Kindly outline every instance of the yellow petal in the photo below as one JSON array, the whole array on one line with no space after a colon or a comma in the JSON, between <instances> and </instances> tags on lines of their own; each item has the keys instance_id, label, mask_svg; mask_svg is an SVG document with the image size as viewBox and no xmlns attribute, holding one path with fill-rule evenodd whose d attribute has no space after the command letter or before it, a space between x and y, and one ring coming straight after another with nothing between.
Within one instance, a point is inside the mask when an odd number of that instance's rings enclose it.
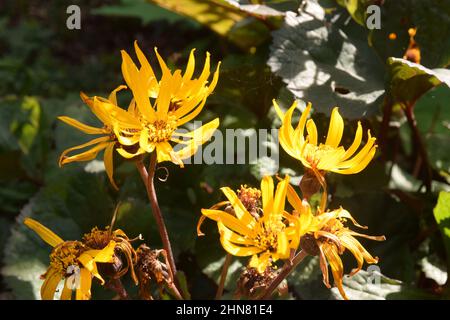
<instances>
[{"instance_id":1,"label":"yellow petal","mask_svg":"<svg viewBox=\"0 0 450 320\"><path fill-rule=\"evenodd\" d=\"M171 100L171 95L173 91L174 93L173 87L176 81L176 75L173 76L169 73L164 73L160 82L159 94L156 100L156 110L158 120L167 121L168 111L170 106Z\"/></svg>"},{"instance_id":2,"label":"yellow petal","mask_svg":"<svg viewBox=\"0 0 450 320\"><path fill-rule=\"evenodd\" d=\"M138 119L131 114L125 110L111 103L110 101L100 97L94 97L93 103L96 108L104 110L108 115L108 121L106 124L111 127L119 123L121 127L125 127L130 128L137 129L141 128L141 124Z\"/></svg>"},{"instance_id":3,"label":"yellow petal","mask_svg":"<svg viewBox=\"0 0 450 320\"><path fill-rule=\"evenodd\" d=\"M261 181L261 189L263 208L263 212L268 212L272 211L273 205L274 185L272 177L268 176L265 176Z\"/></svg>"},{"instance_id":4,"label":"yellow petal","mask_svg":"<svg viewBox=\"0 0 450 320\"><path fill-rule=\"evenodd\" d=\"M95 159L98 153L109 145L109 137L101 137L103 138L98 138L81 145L73 147L67 149L61 154L60 159L60 166L68 163L80 161L89 161ZM74 150L80 149L93 144L98 144L86 151L73 156L66 156L66 154Z\"/></svg>"},{"instance_id":5,"label":"yellow petal","mask_svg":"<svg viewBox=\"0 0 450 320\"><path fill-rule=\"evenodd\" d=\"M139 142L140 148L141 148L147 152L150 153L155 149L156 145L155 143L149 141L149 137L148 132L147 130L142 130L140 134L140 138Z\"/></svg>"},{"instance_id":6,"label":"yellow petal","mask_svg":"<svg viewBox=\"0 0 450 320\"><path fill-rule=\"evenodd\" d=\"M312 119L309 119L306 124L306 126L308 134L308 143L315 145L317 145L318 141L318 137L316 125Z\"/></svg>"},{"instance_id":7,"label":"yellow petal","mask_svg":"<svg viewBox=\"0 0 450 320\"><path fill-rule=\"evenodd\" d=\"M191 141L185 141L188 145L176 152L179 158L183 160L188 158L192 156L197 151L198 147L208 141L212 136L219 125L219 118L217 118L197 129L185 135L187 137L192 137Z\"/></svg>"},{"instance_id":8,"label":"yellow petal","mask_svg":"<svg viewBox=\"0 0 450 320\"><path fill-rule=\"evenodd\" d=\"M192 120L193 119L200 113L204 106L206 102L206 96L202 101L199 106L197 106L195 110L183 117L177 120L177 127L178 127Z\"/></svg>"},{"instance_id":9,"label":"yellow petal","mask_svg":"<svg viewBox=\"0 0 450 320\"><path fill-rule=\"evenodd\" d=\"M190 53L189 58L185 72L183 76L183 82L185 82L189 80L191 80L192 77L195 69L195 59L194 55L195 49L192 49Z\"/></svg>"},{"instance_id":10,"label":"yellow petal","mask_svg":"<svg viewBox=\"0 0 450 320\"><path fill-rule=\"evenodd\" d=\"M88 250L84 252L85 254L89 255L93 258L95 262L106 263L111 263L113 262L114 250L116 246L116 242L111 240L106 247L100 250Z\"/></svg>"},{"instance_id":11,"label":"yellow petal","mask_svg":"<svg viewBox=\"0 0 450 320\"><path fill-rule=\"evenodd\" d=\"M154 50L155 52L159 63L163 74L166 73L170 73L170 71L166 64L160 55L157 48L155 46Z\"/></svg>"},{"instance_id":12,"label":"yellow petal","mask_svg":"<svg viewBox=\"0 0 450 320\"><path fill-rule=\"evenodd\" d=\"M222 237L226 240L230 242L232 242L236 244L243 245L253 246L255 245L255 241L250 238L245 237L238 234L229 229L221 222L217 222L218 229L221 236Z\"/></svg>"},{"instance_id":13,"label":"yellow petal","mask_svg":"<svg viewBox=\"0 0 450 320\"><path fill-rule=\"evenodd\" d=\"M312 103L308 103L305 109L302 113L298 124L296 128L294 133L295 137L295 142L300 143L299 148L304 141L304 129L306 124L307 118L308 117L312 107ZM289 120L289 124L291 122L290 118Z\"/></svg>"},{"instance_id":14,"label":"yellow petal","mask_svg":"<svg viewBox=\"0 0 450 320\"><path fill-rule=\"evenodd\" d=\"M60 300L71 300L73 291L72 288L69 287L67 283L67 278L66 278L60 298Z\"/></svg>"},{"instance_id":15,"label":"yellow petal","mask_svg":"<svg viewBox=\"0 0 450 320\"><path fill-rule=\"evenodd\" d=\"M253 228L255 226L256 222L252 215L250 214L239 199L235 192L228 187L222 187L221 190L227 198L232 206L233 206L234 212L237 218L244 224L249 228Z\"/></svg>"},{"instance_id":16,"label":"yellow petal","mask_svg":"<svg viewBox=\"0 0 450 320\"><path fill-rule=\"evenodd\" d=\"M372 159L375 154L377 146L373 144L375 144L376 138L372 138L369 130L368 133L369 138L365 146L354 156L348 160L341 162L338 167L339 171L337 172L344 174L348 174L357 173L364 169Z\"/></svg>"},{"instance_id":17,"label":"yellow petal","mask_svg":"<svg viewBox=\"0 0 450 320\"><path fill-rule=\"evenodd\" d=\"M55 247L60 244L64 242L64 240L62 239L54 233L52 231L35 220L30 218L25 218L24 220L24 224L34 231L47 243L53 247Z\"/></svg>"},{"instance_id":18,"label":"yellow petal","mask_svg":"<svg viewBox=\"0 0 450 320\"><path fill-rule=\"evenodd\" d=\"M121 49L122 63L121 68L123 77L127 85L128 85L132 90L134 85L133 78L137 76L138 71L136 66L126 51L122 50Z\"/></svg>"},{"instance_id":19,"label":"yellow petal","mask_svg":"<svg viewBox=\"0 0 450 320\"><path fill-rule=\"evenodd\" d=\"M326 141L325 144L337 148L342 138L344 126L344 123L342 118L340 115L337 107L335 107L332 111L330 123Z\"/></svg>"},{"instance_id":20,"label":"yellow petal","mask_svg":"<svg viewBox=\"0 0 450 320\"><path fill-rule=\"evenodd\" d=\"M204 67L200 76L199 77L199 81L202 85L207 80L210 74L210 53L208 52L206 52L206 57Z\"/></svg>"},{"instance_id":21,"label":"yellow petal","mask_svg":"<svg viewBox=\"0 0 450 320\"><path fill-rule=\"evenodd\" d=\"M335 284L343 298L348 301L348 298L343 288L343 271L344 273L342 261L338 253L337 247L331 244L329 245L324 245L323 250L326 257L330 266L333 276Z\"/></svg>"},{"instance_id":22,"label":"yellow petal","mask_svg":"<svg viewBox=\"0 0 450 320\"><path fill-rule=\"evenodd\" d=\"M85 133L90 134L103 134L107 133L107 130L100 128L93 127L82 123L76 120L66 116L59 116L58 119L71 126Z\"/></svg>"},{"instance_id":23,"label":"yellow petal","mask_svg":"<svg viewBox=\"0 0 450 320\"><path fill-rule=\"evenodd\" d=\"M113 152L115 147L115 143L113 142L108 145L105 150L104 155L104 160L105 170L110 181L113 186L117 191L119 189L118 188L113 178Z\"/></svg>"},{"instance_id":24,"label":"yellow petal","mask_svg":"<svg viewBox=\"0 0 450 320\"><path fill-rule=\"evenodd\" d=\"M83 101L91 110L101 122L107 125L111 124L110 123L110 117L108 114L107 110L100 108L94 104L94 98L91 98L82 92L80 92L80 96Z\"/></svg>"},{"instance_id":25,"label":"yellow petal","mask_svg":"<svg viewBox=\"0 0 450 320\"><path fill-rule=\"evenodd\" d=\"M275 108L277 114L282 121L283 121L284 117L284 113L283 112L278 104L274 98L272 101L272 102Z\"/></svg>"},{"instance_id":26,"label":"yellow petal","mask_svg":"<svg viewBox=\"0 0 450 320\"><path fill-rule=\"evenodd\" d=\"M277 188L275 193L274 202L272 213L274 217L281 217L284 211L285 203L289 181L289 176L286 175L285 179L278 183Z\"/></svg>"},{"instance_id":27,"label":"yellow petal","mask_svg":"<svg viewBox=\"0 0 450 320\"><path fill-rule=\"evenodd\" d=\"M360 122L358 122L358 125L354 140L352 144L346 151L346 152L343 157L342 160L346 160L354 154L359 147L361 143L362 139L362 127Z\"/></svg>"},{"instance_id":28,"label":"yellow petal","mask_svg":"<svg viewBox=\"0 0 450 320\"><path fill-rule=\"evenodd\" d=\"M44 300L52 300L54 299L54 295L58 285L62 278L61 274L55 270L51 268L50 268L46 274L46 277L44 282L41 288L41 299Z\"/></svg>"},{"instance_id":29,"label":"yellow petal","mask_svg":"<svg viewBox=\"0 0 450 320\"><path fill-rule=\"evenodd\" d=\"M254 231L250 229L239 220L235 217L223 211L219 210L206 209L202 209L201 211L203 215L215 221L223 223L225 226L233 231L238 233L244 236L249 236L251 237L254 233Z\"/></svg>"},{"instance_id":30,"label":"yellow petal","mask_svg":"<svg viewBox=\"0 0 450 320\"><path fill-rule=\"evenodd\" d=\"M118 106L117 99L117 92L127 88L125 85L120 85L111 92L108 98L109 101L113 104L117 106Z\"/></svg>"},{"instance_id":31,"label":"yellow petal","mask_svg":"<svg viewBox=\"0 0 450 320\"><path fill-rule=\"evenodd\" d=\"M173 149L169 143L167 142L161 142L157 144L156 143L157 161L158 163L166 161L172 161L172 159L171 155L173 151ZM175 163L178 164L180 163Z\"/></svg>"},{"instance_id":32,"label":"yellow petal","mask_svg":"<svg viewBox=\"0 0 450 320\"><path fill-rule=\"evenodd\" d=\"M100 280L103 285L105 282L103 278L101 276L98 271L97 266L94 259L91 255L84 253L83 253L78 257L78 261L94 276Z\"/></svg>"},{"instance_id":33,"label":"yellow petal","mask_svg":"<svg viewBox=\"0 0 450 320\"><path fill-rule=\"evenodd\" d=\"M249 256L261 252L261 249L257 247L251 247L253 246L248 247L244 247L238 246L229 241L226 238L222 237L220 239L223 247L228 253L234 256Z\"/></svg>"},{"instance_id":34,"label":"yellow petal","mask_svg":"<svg viewBox=\"0 0 450 320\"><path fill-rule=\"evenodd\" d=\"M145 153L145 150L141 148L140 148L135 152L137 153L130 153L122 148L119 148L115 150L123 157L127 159L130 159L136 157L138 155Z\"/></svg>"},{"instance_id":35,"label":"yellow petal","mask_svg":"<svg viewBox=\"0 0 450 320\"><path fill-rule=\"evenodd\" d=\"M118 127L120 126L115 126L114 129L114 133L119 143L124 146L132 146L138 143L140 138L141 132L144 130L133 130L131 133L130 131L123 128Z\"/></svg>"},{"instance_id":36,"label":"yellow petal","mask_svg":"<svg viewBox=\"0 0 450 320\"><path fill-rule=\"evenodd\" d=\"M360 172L367 167L367 166L373 158L376 152L376 150L377 146L374 146L360 162L351 167L347 169L339 170L338 172L342 174L355 174Z\"/></svg>"},{"instance_id":37,"label":"yellow petal","mask_svg":"<svg viewBox=\"0 0 450 320\"><path fill-rule=\"evenodd\" d=\"M140 48L139 47L137 41L135 41L134 44L136 54L141 65L141 72L148 83L148 87L147 89L150 95L153 96L159 90L157 81L155 75L151 66L147 59Z\"/></svg>"},{"instance_id":38,"label":"yellow petal","mask_svg":"<svg viewBox=\"0 0 450 320\"><path fill-rule=\"evenodd\" d=\"M271 256L270 253L266 252L259 256L253 255L249 263L249 267L257 269L258 273L263 274L267 267L271 265L271 259L270 261Z\"/></svg>"},{"instance_id":39,"label":"yellow petal","mask_svg":"<svg viewBox=\"0 0 450 320\"><path fill-rule=\"evenodd\" d=\"M77 288L76 293L76 300L89 300L91 297L91 287L92 279L91 274L87 269L83 268L81 268L80 273L80 288Z\"/></svg>"},{"instance_id":40,"label":"yellow petal","mask_svg":"<svg viewBox=\"0 0 450 320\"><path fill-rule=\"evenodd\" d=\"M139 72L136 67L134 63L126 52L122 50L122 72L125 80L132 91L134 99L136 100L137 106L142 115L150 122L154 122L156 120L156 116L155 112L150 103L148 95L148 90L147 81L144 72Z\"/></svg>"},{"instance_id":41,"label":"yellow petal","mask_svg":"<svg viewBox=\"0 0 450 320\"><path fill-rule=\"evenodd\" d=\"M218 62L218 64L212 80L209 86L208 87L208 94L210 94L215 88L217 84L219 75L220 65L221 67L221 62Z\"/></svg>"},{"instance_id":42,"label":"yellow petal","mask_svg":"<svg viewBox=\"0 0 450 320\"><path fill-rule=\"evenodd\" d=\"M290 250L288 238L285 232L280 232L279 234L278 232L277 243L277 253L279 257L279 258L284 259L288 258L290 253Z\"/></svg>"}]
</instances>

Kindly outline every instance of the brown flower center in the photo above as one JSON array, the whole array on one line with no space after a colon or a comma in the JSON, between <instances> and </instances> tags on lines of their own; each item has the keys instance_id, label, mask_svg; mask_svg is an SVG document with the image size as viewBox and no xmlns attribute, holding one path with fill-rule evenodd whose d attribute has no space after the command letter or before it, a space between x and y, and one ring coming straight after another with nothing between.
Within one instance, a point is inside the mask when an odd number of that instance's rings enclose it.
<instances>
[{"instance_id":1,"label":"brown flower center","mask_svg":"<svg viewBox=\"0 0 450 320\"><path fill-rule=\"evenodd\" d=\"M79 265L78 258L82 252L86 250L85 246L79 241L65 241L54 248L50 255L50 266L54 269L58 271L62 276L65 276L70 265L71 266Z\"/></svg>"}]
</instances>

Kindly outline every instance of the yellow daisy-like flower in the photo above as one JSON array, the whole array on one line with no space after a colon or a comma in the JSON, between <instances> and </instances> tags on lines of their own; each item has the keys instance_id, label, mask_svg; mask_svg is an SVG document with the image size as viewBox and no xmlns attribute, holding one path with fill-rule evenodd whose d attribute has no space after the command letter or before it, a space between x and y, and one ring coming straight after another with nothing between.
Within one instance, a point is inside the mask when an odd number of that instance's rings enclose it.
<instances>
[{"instance_id":1,"label":"yellow daisy-like flower","mask_svg":"<svg viewBox=\"0 0 450 320\"><path fill-rule=\"evenodd\" d=\"M356 152L360 147L362 140L362 127L359 122L354 141L348 149L340 145L344 128L344 123L336 106L332 111L330 123L325 143L318 143L318 134L316 126L312 119L306 120L311 110L310 102L301 116L297 126L294 130L291 123L293 113L297 107L297 101L295 101L285 114L284 114L274 99L273 103L282 123L279 132L279 136L280 142L284 150L291 156L301 161L304 166L313 170L328 171L344 174L354 174L360 172L367 166L374 156L377 145L375 144L376 138L371 136L370 130L368 130L368 141L357 154ZM303 134L306 126L307 136Z\"/></svg>"},{"instance_id":2,"label":"yellow daisy-like flower","mask_svg":"<svg viewBox=\"0 0 450 320\"><path fill-rule=\"evenodd\" d=\"M132 146L139 145L139 150L134 153L127 150L123 147L118 149L119 154L127 158L134 157L137 153L157 151L157 162L171 161L183 167L182 160L190 157L196 152L198 147L210 139L219 124L218 118L189 133L182 133L176 130L196 117L204 107L207 97L213 92L218 80L219 64L209 85L208 80L210 73L210 60L208 52L203 70L198 78L192 78L195 66L195 60L192 49L184 76L179 69L172 73L156 50L155 50L162 72L162 80L158 81L148 61L135 42L136 53L141 66L138 69L128 54L122 50L122 74L128 86L132 91L134 99L129 110L135 117L138 122L138 125L125 125L120 123L114 127L114 131L120 143L124 146ZM184 146L175 151L169 142L173 142Z\"/></svg>"},{"instance_id":3,"label":"yellow daisy-like flower","mask_svg":"<svg viewBox=\"0 0 450 320\"><path fill-rule=\"evenodd\" d=\"M126 86L120 86L111 92L108 99L97 97L89 97L82 93L80 94L81 98L96 116L103 124L103 127L98 128L87 125L67 116L60 116L58 119L75 128L89 135L101 135L101 137L96 138L86 143L66 149L61 155L59 161L60 166L73 162L84 161L89 161L95 159L97 155L100 151L104 150L104 158L105 170L112 185L117 189L118 188L113 178L113 153L115 149L119 144L113 130L113 124L121 123L125 125L137 125L138 123L131 115L117 105L117 100L116 93L121 90L126 88ZM69 152L82 149L89 147L91 148L86 151L74 155L68 156Z\"/></svg>"},{"instance_id":4,"label":"yellow daisy-like flower","mask_svg":"<svg viewBox=\"0 0 450 320\"><path fill-rule=\"evenodd\" d=\"M65 241L50 230L38 222L27 217L24 222L27 226L33 230L46 242L53 247L50 257L50 265L46 273L41 277L45 280L41 288L41 298L44 300L53 300L58 284L64 279L64 286L60 297L63 301L72 299L73 290L72 286L76 286L76 292L75 296L76 300L88 300L91 296L91 287L92 277L97 277L104 285L104 281L98 271L96 263L113 263L114 249L116 245L115 241L110 241L107 246L100 250L94 250L87 248L81 241ZM79 276L79 279L73 279L77 276ZM77 269L80 273L77 275Z\"/></svg>"},{"instance_id":5,"label":"yellow daisy-like flower","mask_svg":"<svg viewBox=\"0 0 450 320\"><path fill-rule=\"evenodd\" d=\"M249 266L256 269L262 273L277 260L289 258L291 249L297 249L302 231L297 217L286 212L285 207L286 195L289 183L289 176L277 184L275 195L273 179L269 177L264 177L261 182L262 208L260 216L253 215L247 210L234 191L227 187L221 188L228 200L213 207L214 209L202 209L202 215L216 221L220 235L220 240L223 247L229 254L236 256L252 256ZM215 209L223 205L230 205L233 212Z\"/></svg>"},{"instance_id":6,"label":"yellow daisy-like flower","mask_svg":"<svg viewBox=\"0 0 450 320\"><path fill-rule=\"evenodd\" d=\"M323 212L314 216L309 208L300 214L304 216L301 221L308 221L308 233L303 236L300 245L308 253L312 255L318 255L320 258L320 266L323 276L323 282L329 288L331 288L329 281L328 270L328 265L330 266L335 285L344 299L348 299L343 288L343 278L344 270L342 261L340 257L346 249L350 251L357 261L357 267L351 271L350 277L360 271L365 261L370 264L378 263L378 258L371 255L354 236L357 236L378 241L386 240L384 236L371 236L355 232L345 226L348 219L356 226L367 230L367 226L360 226L347 210L340 208L336 210ZM304 202L305 205L309 207L308 203Z\"/></svg>"}]
</instances>

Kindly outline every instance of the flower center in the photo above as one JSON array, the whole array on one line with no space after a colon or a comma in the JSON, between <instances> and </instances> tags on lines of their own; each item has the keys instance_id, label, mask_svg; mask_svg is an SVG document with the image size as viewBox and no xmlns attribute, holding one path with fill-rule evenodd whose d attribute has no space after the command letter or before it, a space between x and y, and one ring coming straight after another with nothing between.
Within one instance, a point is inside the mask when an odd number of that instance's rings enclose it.
<instances>
[{"instance_id":1,"label":"flower center","mask_svg":"<svg viewBox=\"0 0 450 320\"><path fill-rule=\"evenodd\" d=\"M286 226L281 222L274 224L272 222L270 226L265 226L262 222L261 227L262 232L258 234L257 239L256 237L258 247L266 251L276 252L277 246L278 235Z\"/></svg>"},{"instance_id":2,"label":"flower center","mask_svg":"<svg viewBox=\"0 0 450 320\"><path fill-rule=\"evenodd\" d=\"M86 250L84 246L81 242L77 241L65 241L59 245L54 248L50 255L50 263L51 267L58 271L62 276L66 276L67 271L69 266L79 265L78 258L82 252Z\"/></svg>"},{"instance_id":3,"label":"flower center","mask_svg":"<svg viewBox=\"0 0 450 320\"><path fill-rule=\"evenodd\" d=\"M258 220L260 217L258 211L262 210L261 209L261 200L260 202L261 195L261 191L255 188L247 187L247 185L241 185L241 188L237 191L239 199L247 210L254 218Z\"/></svg>"},{"instance_id":4,"label":"flower center","mask_svg":"<svg viewBox=\"0 0 450 320\"><path fill-rule=\"evenodd\" d=\"M316 165L319 163L321 159L325 159L331 157L335 154L336 148L330 146L325 144L316 145L307 143L304 150L305 157L310 164L312 165Z\"/></svg>"},{"instance_id":5,"label":"flower center","mask_svg":"<svg viewBox=\"0 0 450 320\"><path fill-rule=\"evenodd\" d=\"M176 124L176 120L175 116L169 115L167 122L162 120L158 120L152 123L148 123L145 127L145 130L147 130L148 136L149 141L155 143L171 140L170 139L173 133L177 127Z\"/></svg>"},{"instance_id":6,"label":"flower center","mask_svg":"<svg viewBox=\"0 0 450 320\"><path fill-rule=\"evenodd\" d=\"M85 234L83 237L83 242L89 247L95 249L102 249L106 247L109 243L110 239L110 235L108 231L109 230L100 230L96 227L92 229L90 233Z\"/></svg>"}]
</instances>

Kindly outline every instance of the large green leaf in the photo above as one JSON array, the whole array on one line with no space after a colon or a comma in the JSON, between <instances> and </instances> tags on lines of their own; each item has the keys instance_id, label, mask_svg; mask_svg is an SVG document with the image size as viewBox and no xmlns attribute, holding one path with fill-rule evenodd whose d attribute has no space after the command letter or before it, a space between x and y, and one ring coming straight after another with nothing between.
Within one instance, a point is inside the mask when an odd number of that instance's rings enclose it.
<instances>
[{"instance_id":1,"label":"large green leaf","mask_svg":"<svg viewBox=\"0 0 450 320\"><path fill-rule=\"evenodd\" d=\"M435 297L417 289L407 286L400 281L389 278L385 276L375 269L370 271L362 270L352 277L344 276L343 282L345 292L350 300L386 300L423 299L433 299ZM336 287L330 291L332 291L333 298L338 299L342 299Z\"/></svg>"},{"instance_id":2,"label":"large green leaf","mask_svg":"<svg viewBox=\"0 0 450 320\"><path fill-rule=\"evenodd\" d=\"M349 118L358 118L371 115L376 112L383 92L382 65L368 46L365 39L364 30L351 23L346 25L341 16L335 14L331 23L324 9L314 1L309 1L305 9L297 14L291 12L287 13L284 26L278 31L273 32L273 42L268 63L274 73L280 76L287 85L288 89L298 98L312 102L314 107L321 112L329 113L333 107L339 106L342 114Z\"/></svg>"},{"instance_id":3,"label":"large green leaf","mask_svg":"<svg viewBox=\"0 0 450 320\"><path fill-rule=\"evenodd\" d=\"M365 26L366 18L367 13L366 12L368 6L374 2L373 0L337 0L338 3L342 6L346 7L349 13L355 21L359 24L363 26Z\"/></svg>"},{"instance_id":4,"label":"large green leaf","mask_svg":"<svg viewBox=\"0 0 450 320\"><path fill-rule=\"evenodd\" d=\"M260 21L251 18L249 13L233 5L221 0L147 0L179 15L192 19L210 29L220 35L226 37L234 43L242 48L247 49L253 46L257 46L267 39L269 35L268 29L265 24ZM255 27L258 32L254 32Z\"/></svg>"},{"instance_id":5,"label":"large green leaf","mask_svg":"<svg viewBox=\"0 0 450 320\"><path fill-rule=\"evenodd\" d=\"M265 4L254 4L250 1L236 0L224 0L224 1L237 8L243 11L253 14L264 16L282 16L285 14L284 13L273 8Z\"/></svg>"},{"instance_id":6,"label":"large green leaf","mask_svg":"<svg viewBox=\"0 0 450 320\"><path fill-rule=\"evenodd\" d=\"M388 59L389 75L389 92L394 104L398 103L407 106L411 106L426 92L432 88L442 84L442 83L450 87L450 70L446 69L429 69L419 64L403 59L392 57Z\"/></svg>"},{"instance_id":7,"label":"large green leaf","mask_svg":"<svg viewBox=\"0 0 450 320\"><path fill-rule=\"evenodd\" d=\"M186 19L181 16L150 3L144 0L121 0L119 5L106 5L99 8L96 8L91 11L94 14L106 16L128 17L132 17L139 18L144 25L150 22L160 20L166 20L170 22L185 21L191 21Z\"/></svg>"},{"instance_id":8,"label":"large green leaf","mask_svg":"<svg viewBox=\"0 0 450 320\"><path fill-rule=\"evenodd\" d=\"M434 210L434 215L437 222L442 235L447 255L447 271L450 271L450 192L440 192L439 196L438 201Z\"/></svg>"}]
</instances>

